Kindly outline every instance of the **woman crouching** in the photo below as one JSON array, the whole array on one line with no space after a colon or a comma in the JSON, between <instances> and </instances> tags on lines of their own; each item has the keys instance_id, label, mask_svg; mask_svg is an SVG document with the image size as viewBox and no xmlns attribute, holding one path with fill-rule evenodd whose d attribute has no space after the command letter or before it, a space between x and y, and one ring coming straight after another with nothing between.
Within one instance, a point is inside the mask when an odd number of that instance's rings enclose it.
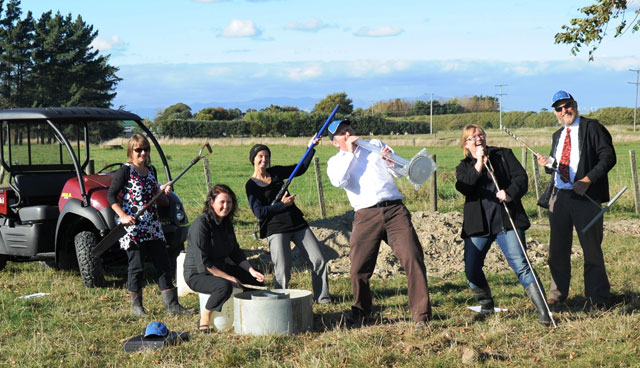
<instances>
[{"instance_id":1,"label":"woman crouching","mask_svg":"<svg viewBox=\"0 0 640 368\"><path fill-rule=\"evenodd\" d=\"M210 333L209 322L213 311L220 312L224 303L231 297L233 287L242 288L241 284L263 285L264 275L253 268L247 260L236 239L233 224L233 219L237 209L237 200L235 194L227 185L217 184L210 191L204 206L203 213L191 225L188 234L188 245L184 265L184 277L187 284L194 291L210 295L198 324L199 332ZM225 263L227 256L234 264Z\"/></svg>"}]
</instances>

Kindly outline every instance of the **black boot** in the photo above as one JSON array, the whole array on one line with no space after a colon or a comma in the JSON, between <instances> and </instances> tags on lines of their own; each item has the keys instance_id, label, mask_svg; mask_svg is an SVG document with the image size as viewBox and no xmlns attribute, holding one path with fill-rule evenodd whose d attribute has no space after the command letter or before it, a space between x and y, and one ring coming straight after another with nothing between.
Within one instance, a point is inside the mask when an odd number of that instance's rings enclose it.
<instances>
[{"instance_id":1,"label":"black boot","mask_svg":"<svg viewBox=\"0 0 640 368\"><path fill-rule=\"evenodd\" d=\"M494 302L491 294L490 287L484 288L472 288L474 295L475 300L480 304L481 308L480 313L485 314L490 314L494 312Z\"/></svg>"},{"instance_id":2,"label":"black boot","mask_svg":"<svg viewBox=\"0 0 640 368\"><path fill-rule=\"evenodd\" d=\"M194 314L197 312L193 309L183 308L178 302L177 289L173 288L174 289L170 289L162 291L162 298L166 311L170 314L178 315L183 314Z\"/></svg>"},{"instance_id":3,"label":"black boot","mask_svg":"<svg viewBox=\"0 0 640 368\"><path fill-rule=\"evenodd\" d=\"M544 294L540 292L540 291L534 282L525 288L526 293L530 298L534 305L537 310L539 317L539 324L546 326L551 326L551 318L545 305Z\"/></svg>"},{"instance_id":4,"label":"black boot","mask_svg":"<svg viewBox=\"0 0 640 368\"><path fill-rule=\"evenodd\" d=\"M142 317L147 315L142 303L142 290L140 290L136 292L130 292L130 296L132 307L132 311L133 315L138 317Z\"/></svg>"}]
</instances>

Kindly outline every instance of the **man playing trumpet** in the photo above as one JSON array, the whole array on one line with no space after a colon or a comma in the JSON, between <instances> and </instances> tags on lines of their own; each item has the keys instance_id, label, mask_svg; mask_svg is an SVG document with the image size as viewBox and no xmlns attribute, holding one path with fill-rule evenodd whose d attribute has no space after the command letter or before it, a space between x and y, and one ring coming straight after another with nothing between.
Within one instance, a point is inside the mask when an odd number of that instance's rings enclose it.
<instances>
[{"instance_id":1,"label":"man playing trumpet","mask_svg":"<svg viewBox=\"0 0 640 368\"><path fill-rule=\"evenodd\" d=\"M359 138L351 126L351 122L345 119L332 122L328 128L328 135L333 145L341 150L329 159L327 172L332 185L344 189L355 212L350 243L350 274L354 296L354 302L350 315L346 319L350 326L357 327L368 321L372 308L372 298L369 281L373 273L381 241L386 240L406 272L408 283L409 305L415 325L415 330L422 331L427 329L432 315L423 250L411 221L411 215L402 202L402 196L395 183L394 177L399 175L392 170L393 163L383 157L392 153L390 148L378 140L370 140L370 144L380 147L381 154L375 154L358 146L356 142Z\"/></svg>"}]
</instances>

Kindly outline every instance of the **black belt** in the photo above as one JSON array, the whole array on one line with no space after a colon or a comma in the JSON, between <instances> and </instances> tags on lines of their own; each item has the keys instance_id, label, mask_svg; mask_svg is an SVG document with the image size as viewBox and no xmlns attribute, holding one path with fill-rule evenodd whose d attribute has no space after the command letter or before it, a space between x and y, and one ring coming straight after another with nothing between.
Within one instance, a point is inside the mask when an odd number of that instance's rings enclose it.
<instances>
[{"instance_id":1,"label":"black belt","mask_svg":"<svg viewBox=\"0 0 640 368\"><path fill-rule=\"evenodd\" d=\"M376 204L372 206L368 207L369 208L379 208L386 207L394 205L399 205L403 204L402 200L400 199L396 199L398 200L387 200L379 202Z\"/></svg>"}]
</instances>

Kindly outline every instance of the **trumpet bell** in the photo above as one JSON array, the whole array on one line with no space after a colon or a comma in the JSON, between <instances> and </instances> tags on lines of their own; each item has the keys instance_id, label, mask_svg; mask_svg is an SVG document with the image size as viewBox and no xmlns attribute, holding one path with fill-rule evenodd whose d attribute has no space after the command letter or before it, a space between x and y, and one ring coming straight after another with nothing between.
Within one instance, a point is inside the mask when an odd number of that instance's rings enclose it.
<instances>
[{"instance_id":1,"label":"trumpet bell","mask_svg":"<svg viewBox=\"0 0 640 368\"><path fill-rule=\"evenodd\" d=\"M416 190L437 170L436 164L424 147L421 151L416 154L406 166L398 170L399 173L407 177L414 186Z\"/></svg>"}]
</instances>

